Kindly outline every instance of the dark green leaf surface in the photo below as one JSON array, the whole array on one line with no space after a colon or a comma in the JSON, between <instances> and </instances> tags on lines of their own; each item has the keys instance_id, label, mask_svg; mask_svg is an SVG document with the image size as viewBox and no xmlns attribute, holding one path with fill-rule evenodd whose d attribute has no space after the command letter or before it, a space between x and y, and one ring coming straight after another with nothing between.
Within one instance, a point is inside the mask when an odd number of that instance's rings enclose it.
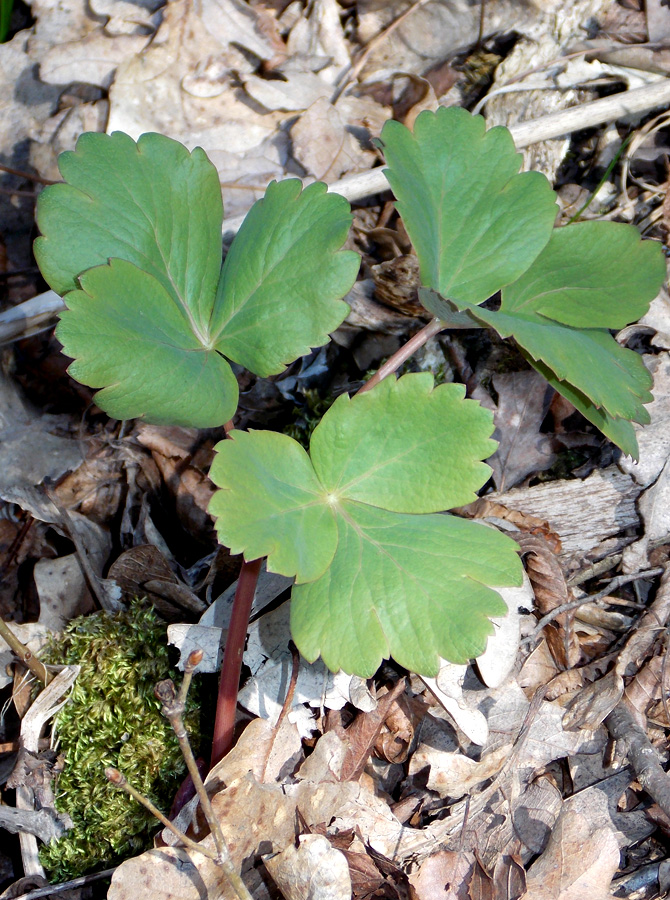
<instances>
[{"instance_id":1,"label":"dark green leaf surface","mask_svg":"<svg viewBox=\"0 0 670 900\"><path fill-rule=\"evenodd\" d=\"M95 400L108 414L122 418L142 416L148 421L204 427L220 425L235 414L238 396L237 383L224 355L262 375L275 373L309 349L328 340L328 332L338 327L349 309L341 299L355 281L359 256L338 250L346 238L351 218L347 202L317 183L302 191L299 180L270 185L266 198L251 208L221 272L221 226L223 213L218 173L200 148L190 153L180 144L158 134L145 134L136 143L123 133L82 135L74 152L62 154L59 165L67 183L48 187L39 198L38 223L44 235L36 240L35 253L45 278L64 298L68 308L57 331L66 355L76 358L69 371L76 378L93 387L103 387Z\"/></svg>"},{"instance_id":2,"label":"dark green leaf surface","mask_svg":"<svg viewBox=\"0 0 670 900\"><path fill-rule=\"evenodd\" d=\"M651 378L639 355L620 346L607 331L599 329L575 329L531 315L506 315L504 301L500 313L482 309L474 311L478 318L490 325L503 337L513 336L531 359L543 361L560 382L567 382L591 400L595 406L603 408L615 417L621 417L644 423L650 420L643 404L651 401Z\"/></svg>"},{"instance_id":3,"label":"dark green leaf surface","mask_svg":"<svg viewBox=\"0 0 670 900\"><path fill-rule=\"evenodd\" d=\"M442 515L412 515L405 511L441 510L447 502L467 502L488 477L491 470L480 461L496 447L489 437L494 424L489 413L465 398L461 385L443 385L433 388L431 375L422 372L384 381L369 392L335 402L313 434L309 456L289 437L261 432L237 435L219 444L210 476L221 489L210 503L221 541L250 560L269 552L268 569L298 578L293 597L292 632L299 649L311 660L321 654L328 666L369 677L388 654L414 671L435 675L440 657L460 662L481 652L492 629L488 616L504 614L505 606L491 586L519 585L522 571L514 542L497 531Z\"/></svg>"},{"instance_id":4,"label":"dark green leaf surface","mask_svg":"<svg viewBox=\"0 0 670 900\"><path fill-rule=\"evenodd\" d=\"M413 133L397 122L388 121L381 132L381 141L388 167L385 172L397 200L397 207L419 259L422 284L459 303L479 304L522 274L549 241L556 214L555 194L545 176L534 172L518 174L521 160L507 128L495 127L486 132L484 119L461 108L453 107L423 112L417 117Z\"/></svg>"},{"instance_id":5,"label":"dark green leaf surface","mask_svg":"<svg viewBox=\"0 0 670 900\"><path fill-rule=\"evenodd\" d=\"M638 231L634 227L618 223L591 221L555 229L547 246L530 267L518 280L504 288L502 308L507 315L529 316L539 321L547 318L579 329L621 329L645 314L665 278L665 266L661 244L655 241L641 241Z\"/></svg>"},{"instance_id":6,"label":"dark green leaf surface","mask_svg":"<svg viewBox=\"0 0 670 900\"><path fill-rule=\"evenodd\" d=\"M80 276L81 289L67 294L68 310L63 313L56 333L70 355L76 358L68 369L74 378L94 388L104 388L96 396L96 403L110 415L119 419L143 417L154 423L204 427L228 421L236 410L238 393L237 382L228 363L214 350L205 351L193 334L184 310L176 304L158 280L125 260L115 259L109 265L94 267Z\"/></svg>"},{"instance_id":7,"label":"dark green leaf surface","mask_svg":"<svg viewBox=\"0 0 670 900\"><path fill-rule=\"evenodd\" d=\"M328 341L328 334L341 324L350 309L341 299L353 285L360 265L359 255L352 251L337 252L346 239L351 222L349 203L339 195L327 193L323 183L312 184L302 191L298 179L269 184L265 197L256 203L246 218L233 244L223 267L212 324L212 333L221 352L263 377L281 372L288 363Z\"/></svg>"},{"instance_id":8,"label":"dark green leaf surface","mask_svg":"<svg viewBox=\"0 0 670 900\"><path fill-rule=\"evenodd\" d=\"M45 280L61 296L77 287L77 277L88 268L107 263L110 258L126 259L155 277L192 322L193 331L207 342L209 321L221 264L221 228L223 212L218 172L199 147L191 153L179 143L159 134L144 134L136 144L129 136L118 131L111 135L88 133L80 136L75 150L59 156L59 166L66 183L47 188L40 197L37 220L42 236L35 241L35 255Z\"/></svg>"},{"instance_id":9,"label":"dark green leaf surface","mask_svg":"<svg viewBox=\"0 0 670 900\"><path fill-rule=\"evenodd\" d=\"M598 408L583 394L578 391L569 383L557 379L553 372L540 362L527 357L532 366L562 395L571 402L580 413L626 454L637 460L639 456L639 449L635 430L631 422L626 419L613 417L602 408Z\"/></svg>"}]
</instances>

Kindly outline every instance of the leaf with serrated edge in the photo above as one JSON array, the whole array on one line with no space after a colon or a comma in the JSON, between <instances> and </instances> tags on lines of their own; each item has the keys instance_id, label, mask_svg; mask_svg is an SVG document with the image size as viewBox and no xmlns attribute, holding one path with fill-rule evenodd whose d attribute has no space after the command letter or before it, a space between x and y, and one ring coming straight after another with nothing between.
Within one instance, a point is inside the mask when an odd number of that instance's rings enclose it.
<instances>
[{"instance_id":1,"label":"leaf with serrated edge","mask_svg":"<svg viewBox=\"0 0 670 900\"><path fill-rule=\"evenodd\" d=\"M665 265L661 244L655 241L642 241L638 232L633 226L610 222L590 221L556 229L546 247L526 272L515 282L503 290L502 310L508 315L528 315L544 317L575 328L620 329L642 317L657 294L665 278Z\"/></svg>"},{"instance_id":2,"label":"leaf with serrated edge","mask_svg":"<svg viewBox=\"0 0 670 900\"><path fill-rule=\"evenodd\" d=\"M268 570L304 581L316 579L326 570L334 555L337 542L337 530L333 511L316 476L308 454L296 441L285 435L268 431L248 433L236 430L216 447L217 454L210 471L210 479L221 488L210 501L209 511L216 519L216 527L220 542L229 547L234 554L242 552L248 560L266 556Z\"/></svg>"},{"instance_id":3,"label":"leaf with serrated edge","mask_svg":"<svg viewBox=\"0 0 670 900\"><path fill-rule=\"evenodd\" d=\"M325 663L368 677L387 653L423 674L436 674L438 655L459 662L481 651L492 628L486 616L504 613L503 601L487 586L520 584L522 570L514 542L495 531L445 516L407 514L396 509L442 509L449 503L467 502L491 471L479 461L496 446L488 438L493 426L490 414L464 397L462 386L441 385L434 389L430 373L420 373L383 381L370 392L335 401L312 436L312 460L292 438L267 432L233 433L233 440L220 443L210 477L220 488L210 503L222 542L249 560L269 552L268 569L289 575L297 574L295 641L309 659L323 652ZM447 416L453 436L438 425ZM435 441L427 423L438 427Z\"/></svg>"},{"instance_id":4,"label":"leaf with serrated edge","mask_svg":"<svg viewBox=\"0 0 670 900\"><path fill-rule=\"evenodd\" d=\"M513 336L526 353L534 359L544 362L560 381L568 382L585 395L598 407L602 408L615 417L628 418L643 424L649 421L649 415L643 404L653 399L650 391L652 380L639 355L620 346L606 330L572 328L535 315L506 315L504 301L500 313L480 308L471 310L476 316L490 325L503 337Z\"/></svg>"},{"instance_id":5,"label":"leaf with serrated edge","mask_svg":"<svg viewBox=\"0 0 670 900\"><path fill-rule=\"evenodd\" d=\"M76 279L84 270L107 263L110 258L125 259L154 276L192 321L193 332L206 342L208 325L221 265L221 229L223 210L218 172L200 147L191 153L178 142L154 133L142 135L137 143L121 131L108 135L88 132L79 138L75 150L59 156L59 166L66 183L48 187L40 196L36 217L42 236L35 241L35 255L45 279L59 295L77 287Z\"/></svg>"},{"instance_id":6,"label":"leaf with serrated edge","mask_svg":"<svg viewBox=\"0 0 670 900\"><path fill-rule=\"evenodd\" d=\"M371 678L384 657L392 656L400 665L420 674L436 676L442 658L460 664L482 653L493 628L489 618L506 613L504 601L487 585L508 586L521 584L521 568L512 540L491 528L445 515L415 516L393 513L345 500L338 509L339 545L332 564L319 580L294 587L292 598L291 627L293 638L306 659L315 660L320 654L331 671L340 670Z\"/></svg>"},{"instance_id":7,"label":"leaf with serrated edge","mask_svg":"<svg viewBox=\"0 0 670 900\"><path fill-rule=\"evenodd\" d=\"M532 359L526 353L526 358L535 369L590 422L594 425L626 454L637 460L639 456L639 449L634 427L628 419L612 417L606 410L597 408L589 399L570 384L559 380L552 371L540 362Z\"/></svg>"},{"instance_id":8,"label":"leaf with serrated edge","mask_svg":"<svg viewBox=\"0 0 670 900\"><path fill-rule=\"evenodd\" d=\"M221 227L223 212L218 174L201 149L190 152L180 144L156 133L143 135L137 143L118 131L112 135L86 134L80 137L75 151L61 155L60 166L67 183L48 187L39 198L38 221L43 234L35 243L35 253L44 275L54 289L64 294L67 311L57 332L66 354L75 358L69 373L93 387L104 387L95 400L110 416L143 416L147 421L204 427L220 425L235 413L238 395L237 383L221 353L263 375L275 373L312 347L328 341L328 332L338 327L349 309L341 299L356 278L358 254L338 251L345 240L351 218L347 202L318 183L301 192L301 183L295 180L269 186L267 197L253 206L221 271ZM71 294L81 274L99 267L106 271L85 283L95 291L100 324L93 323L85 299L89 288ZM105 265L112 259L133 264L142 276L125 267ZM117 346L124 339L134 358L124 359ZM169 322L170 340L159 346ZM89 333L99 359L94 361ZM118 333L110 332L111 323L118 325Z\"/></svg>"},{"instance_id":9,"label":"leaf with serrated edge","mask_svg":"<svg viewBox=\"0 0 670 900\"><path fill-rule=\"evenodd\" d=\"M409 513L426 513L442 511L471 502L490 475L490 468L481 462L495 451L496 443L489 438L493 429L492 414L474 401L464 399L465 389L463 385L447 384L434 387L432 373L418 373L410 377L385 379L371 391L350 398L341 394L312 434L310 453L317 475L327 491L337 497L356 500L386 509Z\"/></svg>"},{"instance_id":10,"label":"leaf with serrated edge","mask_svg":"<svg viewBox=\"0 0 670 900\"><path fill-rule=\"evenodd\" d=\"M347 200L335 194L327 194L325 184L315 183L302 190L299 180L291 179L278 183L270 183L264 198L256 203L246 218L225 261L218 289L216 310L211 323L211 331L221 352L263 377L281 372L286 365L312 348L327 342L329 333L341 324L349 308L341 299L353 285L360 265L360 258L354 251L339 251L346 238L352 219Z\"/></svg>"},{"instance_id":11,"label":"leaf with serrated edge","mask_svg":"<svg viewBox=\"0 0 670 900\"><path fill-rule=\"evenodd\" d=\"M142 417L153 423L203 427L224 422L231 418L237 406L238 386L229 364L214 350L204 351L190 328L183 309L179 307L157 279L125 260L115 259L108 264L91 269L80 276L81 289L66 294L68 308L62 315L56 333L69 355L76 358L68 370L74 378L94 388L103 388L96 396L96 403L110 415L119 419Z\"/></svg>"},{"instance_id":12,"label":"leaf with serrated edge","mask_svg":"<svg viewBox=\"0 0 670 900\"><path fill-rule=\"evenodd\" d=\"M397 207L419 259L422 284L459 303L479 304L521 275L539 254L550 238L556 214L555 194L546 178L536 171L518 174L521 162L509 131L501 126L486 131L483 117L473 116L462 108L453 107L423 112L417 117L413 134L398 122L388 121L381 132L381 141L387 164L386 175L397 200Z\"/></svg>"}]
</instances>

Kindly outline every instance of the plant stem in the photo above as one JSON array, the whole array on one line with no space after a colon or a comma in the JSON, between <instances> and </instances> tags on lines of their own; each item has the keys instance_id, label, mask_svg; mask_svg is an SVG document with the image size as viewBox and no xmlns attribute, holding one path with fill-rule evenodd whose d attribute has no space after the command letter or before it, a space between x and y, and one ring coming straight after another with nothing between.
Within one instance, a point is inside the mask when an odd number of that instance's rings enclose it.
<instances>
[{"instance_id":1,"label":"plant stem","mask_svg":"<svg viewBox=\"0 0 670 900\"><path fill-rule=\"evenodd\" d=\"M4 621L0 617L0 635L9 646L14 653L21 661L37 678L42 684L46 686L52 677L42 662L17 638Z\"/></svg>"},{"instance_id":2,"label":"plant stem","mask_svg":"<svg viewBox=\"0 0 670 900\"><path fill-rule=\"evenodd\" d=\"M262 560L258 559L250 562L244 561L241 568L234 600L229 628L226 640L220 679L210 767L214 767L232 748L242 659L248 627L248 622ZM359 389L358 394L366 392L396 370L431 338L447 327L444 322L435 318L417 333L404 345Z\"/></svg>"},{"instance_id":3,"label":"plant stem","mask_svg":"<svg viewBox=\"0 0 670 900\"><path fill-rule=\"evenodd\" d=\"M447 327L441 320L436 318L418 332L387 360L380 368L359 390L357 395L370 390L385 378L394 372L432 337Z\"/></svg>"},{"instance_id":4,"label":"plant stem","mask_svg":"<svg viewBox=\"0 0 670 900\"><path fill-rule=\"evenodd\" d=\"M226 642L220 680L212 749L211 767L217 764L228 752L232 746L242 659L248 627L249 618L261 565L262 559L243 562L238 580Z\"/></svg>"}]
</instances>

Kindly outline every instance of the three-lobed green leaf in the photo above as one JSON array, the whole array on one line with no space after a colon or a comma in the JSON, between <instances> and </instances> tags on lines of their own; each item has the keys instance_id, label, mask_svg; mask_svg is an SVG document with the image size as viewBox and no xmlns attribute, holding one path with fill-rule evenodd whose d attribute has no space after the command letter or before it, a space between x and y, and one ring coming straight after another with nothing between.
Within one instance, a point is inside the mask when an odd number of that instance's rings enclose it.
<instances>
[{"instance_id":1,"label":"three-lobed green leaf","mask_svg":"<svg viewBox=\"0 0 670 900\"><path fill-rule=\"evenodd\" d=\"M545 176L534 172L519 174L522 156L517 153L509 130L500 126L486 130L484 119L457 107L422 112L416 119L413 133L399 123L390 120L383 126L380 141L387 163L385 173L397 200L397 207L418 256L422 284L453 300L467 304L479 304L523 273L549 241L557 212L555 194Z\"/></svg>"},{"instance_id":2,"label":"three-lobed green leaf","mask_svg":"<svg viewBox=\"0 0 670 900\"><path fill-rule=\"evenodd\" d=\"M489 617L505 613L504 603L491 587L518 584L522 571L513 541L479 524L432 514L471 501L491 472L481 461L494 451L492 415L473 401L464 399L464 387L452 384L435 387L429 372L385 379L369 393L339 397L313 432L309 455L290 437L267 432L231 432L230 439L220 443L209 477L221 488L209 504L221 542L250 559L267 554L269 570L296 577L292 600L292 632L299 649L309 660L321 655L328 666L369 677L389 654L416 673L436 674L440 656L460 663L482 652L492 628Z\"/></svg>"},{"instance_id":3,"label":"three-lobed green leaf","mask_svg":"<svg viewBox=\"0 0 670 900\"><path fill-rule=\"evenodd\" d=\"M354 252L339 250L346 238L351 219L347 202L317 183L302 191L299 180L272 183L245 221L222 268L221 230L223 211L218 174L201 149L191 151L161 134L145 134L136 142L119 132L110 135L84 134L73 152L62 154L59 164L66 183L47 188L39 199L38 222L42 235L35 243L36 257L47 283L64 296L67 308L56 331L66 354L75 358L70 370L73 377L93 387L102 387L96 402L111 415L121 418L144 417L147 421L204 427L222 424L236 412L238 385L225 356L263 376L279 373L291 361L328 339L328 334L340 324L349 309L341 299L354 282L360 259Z\"/></svg>"},{"instance_id":4,"label":"three-lobed green leaf","mask_svg":"<svg viewBox=\"0 0 670 900\"><path fill-rule=\"evenodd\" d=\"M634 227L607 222L586 222L552 230L555 196L546 182L544 188L526 172L517 176L518 162L508 130L495 128L485 133L484 120L455 107L419 114L413 135L399 123L387 123L381 135L388 166L388 179L398 199L398 208L418 256L424 289L419 293L428 311L448 322L467 324L464 314L497 330L502 337L513 336L530 362L591 421L627 453L637 455L637 441L629 420L647 423L651 379L638 355L618 345L608 329L619 329L642 316L664 281L665 267L660 244L641 240ZM480 305L499 290L503 291L499 310Z\"/></svg>"}]
</instances>

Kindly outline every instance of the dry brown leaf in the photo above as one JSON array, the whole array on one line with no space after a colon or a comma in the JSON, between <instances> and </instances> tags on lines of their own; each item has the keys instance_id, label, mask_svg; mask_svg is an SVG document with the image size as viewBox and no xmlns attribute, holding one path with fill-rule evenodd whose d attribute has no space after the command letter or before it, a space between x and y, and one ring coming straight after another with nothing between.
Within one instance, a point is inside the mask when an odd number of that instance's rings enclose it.
<instances>
[{"instance_id":1,"label":"dry brown leaf","mask_svg":"<svg viewBox=\"0 0 670 900\"><path fill-rule=\"evenodd\" d=\"M290 771L283 773L291 775L302 758L302 743L296 727L285 717L280 724L279 730L267 719L256 718L249 723L230 752L209 772L206 783L209 791L216 790L239 779L251 772L259 782L274 782L287 766Z\"/></svg>"},{"instance_id":2,"label":"dry brown leaf","mask_svg":"<svg viewBox=\"0 0 670 900\"><path fill-rule=\"evenodd\" d=\"M594 827L590 819L565 804L555 825L547 847L541 857L532 865L527 874L527 884L528 896L537 900L610 900L609 888L620 861L619 847L613 830L605 827Z\"/></svg>"},{"instance_id":3,"label":"dry brown leaf","mask_svg":"<svg viewBox=\"0 0 670 900\"><path fill-rule=\"evenodd\" d=\"M526 873L522 863L518 856L502 854L496 862L492 882L492 890L490 896L492 900L519 900L526 895ZM484 900L484 895L477 895L471 892L472 900L479 900L479 896Z\"/></svg>"},{"instance_id":4,"label":"dry brown leaf","mask_svg":"<svg viewBox=\"0 0 670 900\"><path fill-rule=\"evenodd\" d=\"M409 697L404 693L392 702L384 721L383 726L374 746L375 753L379 758L384 759L391 763L404 763L407 759L410 747L414 737L415 729L423 719L428 707L426 701L420 696Z\"/></svg>"},{"instance_id":5,"label":"dry brown leaf","mask_svg":"<svg viewBox=\"0 0 670 900\"><path fill-rule=\"evenodd\" d=\"M177 578L164 555L158 548L150 544L141 544L123 552L110 567L108 577L116 582L124 593L130 596L145 595L167 621L173 622L182 620L185 611L198 614L203 612L207 606L192 591Z\"/></svg>"},{"instance_id":6,"label":"dry brown leaf","mask_svg":"<svg viewBox=\"0 0 670 900\"><path fill-rule=\"evenodd\" d=\"M401 678L391 690L378 696L376 707L372 710L365 712L359 712L355 719L347 729L343 729L339 722L339 718L337 714L330 716L330 721L334 722L334 728L346 747L346 751L339 770L339 776L342 781L357 780L362 773L374 748L387 715L394 702L403 692L406 686L406 680Z\"/></svg>"},{"instance_id":7,"label":"dry brown leaf","mask_svg":"<svg viewBox=\"0 0 670 900\"><path fill-rule=\"evenodd\" d=\"M72 554L55 560L41 559L35 564L33 575L40 603L39 622L53 632L59 632L73 618L93 611L95 605L76 554Z\"/></svg>"},{"instance_id":8,"label":"dry brown leaf","mask_svg":"<svg viewBox=\"0 0 670 900\"><path fill-rule=\"evenodd\" d=\"M544 539L538 535L522 535L516 539L525 558L528 576L534 589L537 613L541 617L573 599L560 564ZM562 613L545 627L545 635L552 654L561 667L570 668L578 661L580 653L579 645L572 626L574 612L570 611Z\"/></svg>"},{"instance_id":9,"label":"dry brown leaf","mask_svg":"<svg viewBox=\"0 0 670 900\"><path fill-rule=\"evenodd\" d=\"M492 380L498 396L497 408L494 413L495 431L493 437L499 442L496 451L489 459L497 489L503 491L516 485L532 473L542 471L550 467L556 459L551 435L541 433L540 428L549 408L553 390L539 373L532 370L520 372L495 375Z\"/></svg>"},{"instance_id":10,"label":"dry brown leaf","mask_svg":"<svg viewBox=\"0 0 670 900\"><path fill-rule=\"evenodd\" d=\"M458 514L470 518L498 518L509 522L520 530L528 533L541 535L547 542L554 553L559 554L562 549L560 538L548 521L506 506L502 503L485 498L480 498L469 505L453 510Z\"/></svg>"},{"instance_id":11,"label":"dry brown leaf","mask_svg":"<svg viewBox=\"0 0 670 900\"><path fill-rule=\"evenodd\" d=\"M347 860L343 853L332 846L326 837L316 834L308 834L300 836L298 847L291 843L280 854L265 859L265 865L286 900L351 900L352 886Z\"/></svg>"},{"instance_id":12,"label":"dry brown leaf","mask_svg":"<svg viewBox=\"0 0 670 900\"><path fill-rule=\"evenodd\" d=\"M544 850L547 844L554 824L560 812L562 801L561 794L549 776L542 776L535 781L513 802L512 815L515 831L519 839L529 850L534 855L540 853Z\"/></svg>"},{"instance_id":13,"label":"dry brown leaf","mask_svg":"<svg viewBox=\"0 0 670 900\"><path fill-rule=\"evenodd\" d=\"M197 430L178 427L163 427L141 423L136 426L137 440L149 449L169 491L174 497L177 515L185 530L195 536L198 540L205 541L212 531L213 525L207 509L215 488L206 474L213 459L213 448L208 444L203 445Z\"/></svg>"},{"instance_id":14,"label":"dry brown leaf","mask_svg":"<svg viewBox=\"0 0 670 900\"><path fill-rule=\"evenodd\" d=\"M595 731L614 708L622 697L624 688L623 680L618 670L614 668L600 679L585 686L568 703L563 719L563 726L567 731L582 728Z\"/></svg>"},{"instance_id":15,"label":"dry brown leaf","mask_svg":"<svg viewBox=\"0 0 670 900\"><path fill-rule=\"evenodd\" d=\"M233 866L239 871L244 861L268 852L279 852L291 843L295 836L295 802L285 796L280 785L258 784L250 774L235 782L212 798L212 806L220 824ZM151 850L122 864L114 873L108 895L109 900L135 900L139 897L150 897L154 900L200 900L204 897L219 897L226 900L235 900L236 896L222 877L220 868L211 860L195 852L168 847L158 850ZM213 838L209 835L202 842L205 847L213 848Z\"/></svg>"},{"instance_id":16,"label":"dry brown leaf","mask_svg":"<svg viewBox=\"0 0 670 900\"><path fill-rule=\"evenodd\" d=\"M412 900L469 900L471 895L468 889L475 865L474 853L462 851L442 850L428 857L421 865L418 870L409 876Z\"/></svg>"}]
</instances>

